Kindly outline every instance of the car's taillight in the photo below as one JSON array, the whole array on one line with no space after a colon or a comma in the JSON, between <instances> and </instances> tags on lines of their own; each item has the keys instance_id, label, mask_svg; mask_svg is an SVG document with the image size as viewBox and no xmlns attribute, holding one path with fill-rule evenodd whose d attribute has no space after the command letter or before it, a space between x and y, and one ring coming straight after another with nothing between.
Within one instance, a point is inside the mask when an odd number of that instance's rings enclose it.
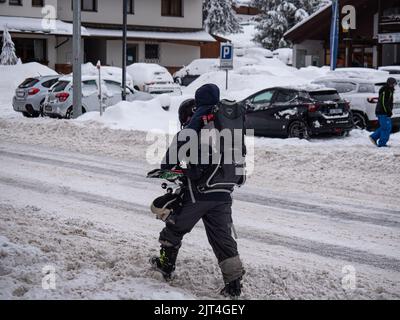
<instances>
[{"instance_id":1,"label":"car's taillight","mask_svg":"<svg viewBox=\"0 0 400 320\"><path fill-rule=\"evenodd\" d=\"M64 93L60 93L56 94L56 98L60 101L58 102L64 102L68 99L69 95L69 93L62 92Z\"/></svg>"},{"instance_id":2,"label":"car's taillight","mask_svg":"<svg viewBox=\"0 0 400 320\"><path fill-rule=\"evenodd\" d=\"M375 103L373 104L378 103L379 99L378 97L370 97L372 98L367 98L367 101L370 103Z\"/></svg>"},{"instance_id":3,"label":"car's taillight","mask_svg":"<svg viewBox=\"0 0 400 320\"><path fill-rule=\"evenodd\" d=\"M316 112L318 110L318 106L314 104L309 104L308 107L308 111L311 112Z\"/></svg>"},{"instance_id":4,"label":"car's taillight","mask_svg":"<svg viewBox=\"0 0 400 320\"><path fill-rule=\"evenodd\" d=\"M36 88L31 88L30 90L29 88L28 95L34 95L40 92L40 89Z\"/></svg>"}]
</instances>

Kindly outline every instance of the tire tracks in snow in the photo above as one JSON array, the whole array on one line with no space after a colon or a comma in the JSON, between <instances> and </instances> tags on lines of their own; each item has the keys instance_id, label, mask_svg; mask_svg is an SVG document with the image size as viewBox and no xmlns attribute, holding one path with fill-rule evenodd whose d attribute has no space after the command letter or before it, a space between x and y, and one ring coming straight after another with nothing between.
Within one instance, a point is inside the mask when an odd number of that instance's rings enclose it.
<instances>
[{"instance_id":1,"label":"tire tracks in snow","mask_svg":"<svg viewBox=\"0 0 400 320\"><path fill-rule=\"evenodd\" d=\"M311 213L337 220L355 221L388 227L400 228L400 221L396 221L382 217L378 218L372 217L362 212L358 214L353 212L338 209L327 206L312 204L289 200L271 196L265 196L257 194L245 192L239 190L234 193L234 199L239 201L258 204L267 207L290 210L291 211L306 213ZM23 153L0 150L0 155L5 157L43 164L47 164L64 168L89 172L104 175L115 176L137 182L149 184L154 184L146 179L143 174L134 173L135 168L126 167L121 171L122 167L115 169L86 164L81 162L77 163L75 162L56 159L51 159L37 155L21 154ZM387 209L369 208L366 210L376 212L378 209L381 214L400 215L400 211ZM87 163L91 159L82 159ZM110 163L104 163L104 165L110 166Z\"/></svg>"},{"instance_id":2,"label":"tire tracks in snow","mask_svg":"<svg viewBox=\"0 0 400 320\"><path fill-rule=\"evenodd\" d=\"M240 227L239 231L239 235L241 239L258 242L275 246L281 246L298 252L317 255L327 258L338 259L354 263L373 266L373 267L400 272L400 260L393 258L343 246L324 243L316 241L293 236L287 236L270 232L266 233L259 229L248 227ZM46 195L51 194L67 196L76 199L76 200L117 210L149 216L148 211L148 207L131 202L74 190L67 188L32 180L23 180L0 176L0 184L16 188L38 192ZM204 228L200 224L195 228Z\"/></svg>"}]
</instances>

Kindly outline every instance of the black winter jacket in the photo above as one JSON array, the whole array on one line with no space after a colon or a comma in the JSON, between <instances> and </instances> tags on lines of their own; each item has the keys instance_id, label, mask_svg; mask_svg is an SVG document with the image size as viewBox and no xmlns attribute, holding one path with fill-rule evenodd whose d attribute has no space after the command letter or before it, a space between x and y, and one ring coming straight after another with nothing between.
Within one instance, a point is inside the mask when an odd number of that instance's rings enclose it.
<instances>
[{"instance_id":1,"label":"black winter jacket","mask_svg":"<svg viewBox=\"0 0 400 320\"><path fill-rule=\"evenodd\" d=\"M220 95L219 88L213 84L206 84L197 90L195 96L196 111L188 124L184 129L190 129L195 131L199 134L204 125L203 116L211 113L214 106L218 104L220 99ZM227 201L231 199L229 192L218 192L218 191L210 193L199 193L197 189L199 180L210 174L214 171L214 164L205 165L200 163L195 165L189 163L187 168L183 170L185 175L188 179L188 184L191 194L196 200L213 201ZM175 137L174 141L165 155L161 169L169 169L177 163L171 163L170 152L176 152L186 141L178 142Z\"/></svg>"},{"instance_id":2,"label":"black winter jacket","mask_svg":"<svg viewBox=\"0 0 400 320\"><path fill-rule=\"evenodd\" d=\"M385 115L389 117L393 116L392 115L393 105L393 99L394 89L386 85L385 85L380 89L379 94L379 99L376 108L376 115Z\"/></svg>"}]
</instances>

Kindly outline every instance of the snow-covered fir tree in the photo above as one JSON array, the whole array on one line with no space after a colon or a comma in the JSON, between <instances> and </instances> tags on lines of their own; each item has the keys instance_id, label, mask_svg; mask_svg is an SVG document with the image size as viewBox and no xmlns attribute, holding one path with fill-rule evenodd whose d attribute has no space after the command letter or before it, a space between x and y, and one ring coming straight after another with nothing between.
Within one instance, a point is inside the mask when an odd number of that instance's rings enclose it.
<instances>
[{"instance_id":1,"label":"snow-covered fir tree","mask_svg":"<svg viewBox=\"0 0 400 320\"><path fill-rule=\"evenodd\" d=\"M207 31L212 34L226 34L237 33L241 31L242 29L233 9L233 0L203 0L203 17L204 25Z\"/></svg>"},{"instance_id":2,"label":"snow-covered fir tree","mask_svg":"<svg viewBox=\"0 0 400 320\"><path fill-rule=\"evenodd\" d=\"M257 19L257 26L256 24L257 33L254 39L265 47L272 50L282 47L287 47L291 45L283 38L284 33L298 23L323 6L330 2L330 0L253 0L253 5L259 9L261 13Z\"/></svg>"},{"instance_id":3,"label":"snow-covered fir tree","mask_svg":"<svg viewBox=\"0 0 400 320\"><path fill-rule=\"evenodd\" d=\"M12 40L10 33L9 33L7 28L5 28L3 32L3 41L2 51L0 57L0 64L3 65L13 65L17 64L18 60L18 58L16 55L15 50L15 46Z\"/></svg>"}]
</instances>

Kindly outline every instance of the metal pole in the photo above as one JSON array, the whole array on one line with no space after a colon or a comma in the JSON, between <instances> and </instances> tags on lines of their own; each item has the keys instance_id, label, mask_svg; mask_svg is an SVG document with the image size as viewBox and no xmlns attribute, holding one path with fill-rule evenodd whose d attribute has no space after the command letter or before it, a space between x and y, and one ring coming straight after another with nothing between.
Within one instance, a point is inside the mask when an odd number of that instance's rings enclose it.
<instances>
[{"instance_id":1,"label":"metal pole","mask_svg":"<svg viewBox=\"0 0 400 320\"><path fill-rule=\"evenodd\" d=\"M81 0L73 0L73 113L72 117L75 118L79 117L82 113L82 96L81 79L82 81L81 72L81 67L82 63L81 58Z\"/></svg>"},{"instance_id":2,"label":"metal pole","mask_svg":"<svg viewBox=\"0 0 400 320\"><path fill-rule=\"evenodd\" d=\"M228 69L226 69L226 90L228 90Z\"/></svg>"},{"instance_id":3,"label":"metal pole","mask_svg":"<svg viewBox=\"0 0 400 320\"><path fill-rule=\"evenodd\" d=\"M96 66L98 70L98 94L99 102L100 112L100 116L104 115L103 114L102 95L102 88L101 71L101 63L99 59Z\"/></svg>"},{"instance_id":4,"label":"metal pole","mask_svg":"<svg viewBox=\"0 0 400 320\"><path fill-rule=\"evenodd\" d=\"M127 16L128 2L127 0L123 0L123 38L122 59L122 100L126 102L126 79L127 53Z\"/></svg>"}]
</instances>

